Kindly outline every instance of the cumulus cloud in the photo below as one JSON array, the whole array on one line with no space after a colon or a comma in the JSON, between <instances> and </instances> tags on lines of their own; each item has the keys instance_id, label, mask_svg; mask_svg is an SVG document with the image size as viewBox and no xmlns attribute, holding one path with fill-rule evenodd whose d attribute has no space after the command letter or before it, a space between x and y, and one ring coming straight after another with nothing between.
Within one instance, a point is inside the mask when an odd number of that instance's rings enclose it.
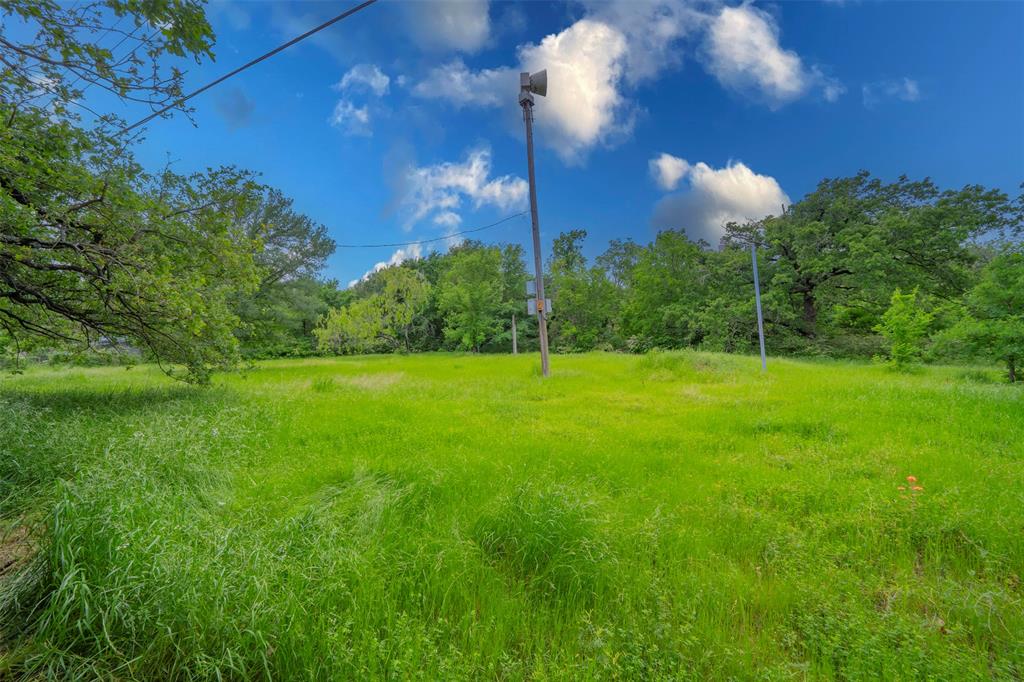
<instances>
[{"instance_id":1,"label":"cumulus cloud","mask_svg":"<svg viewBox=\"0 0 1024 682\"><path fill-rule=\"evenodd\" d=\"M345 95L337 101L329 120L331 125L350 135L365 136L372 135L370 106L366 104L359 106L350 98L354 93L365 92L382 98L389 90L390 78L374 64L358 64L345 73L339 82L331 88Z\"/></svg>"},{"instance_id":2,"label":"cumulus cloud","mask_svg":"<svg viewBox=\"0 0 1024 682\"><path fill-rule=\"evenodd\" d=\"M333 88L340 91L352 89L365 89L380 97L388 92L390 79L377 65L364 63L352 67Z\"/></svg>"},{"instance_id":3,"label":"cumulus cloud","mask_svg":"<svg viewBox=\"0 0 1024 682\"><path fill-rule=\"evenodd\" d=\"M418 97L428 99L442 99L460 108L465 106L496 107L513 100L518 91L518 72L511 68L485 69L473 71L468 68L463 60L457 58L446 64L431 69L423 80L412 87L412 94Z\"/></svg>"},{"instance_id":4,"label":"cumulus cloud","mask_svg":"<svg viewBox=\"0 0 1024 682\"><path fill-rule=\"evenodd\" d=\"M566 162L578 162L596 144L614 140L617 135L630 132L633 124L632 108L620 91L628 48L625 34L605 23L584 18L559 33L546 36L539 44L529 44L519 47L519 66L471 71L460 59L432 70L425 79L412 88L413 94L420 97L442 99L457 106L497 107L514 105L518 91L518 73L546 69L552 86L546 98L536 97L536 125L546 133L539 136L543 143L554 148Z\"/></svg>"},{"instance_id":5,"label":"cumulus cloud","mask_svg":"<svg viewBox=\"0 0 1024 682\"><path fill-rule=\"evenodd\" d=\"M437 224L450 228L458 225L461 220L457 212L463 207L463 202L467 201L476 209L486 206L492 206L506 211L524 206L528 190L527 182L521 178L509 175L491 178L491 154L488 148L478 148L469 152L462 163L446 162L430 166L409 168L404 179L405 195L401 201L408 214L407 227L429 216Z\"/></svg>"},{"instance_id":6,"label":"cumulus cloud","mask_svg":"<svg viewBox=\"0 0 1024 682\"><path fill-rule=\"evenodd\" d=\"M899 79L879 81L862 85L862 98L864 106L869 109L875 107L883 98L894 99L906 102L914 102L919 100L921 96L919 84L911 78L905 77Z\"/></svg>"},{"instance_id":7,"label":"cumulus cloud","mask_svg":"<svg viewBox=\"0 0 1024 682\"><path fill-rule=\"evenodd\" d=\"M675 190L679 182L690 169L689 163L685 160L667 153L663 153L649 161L649 171L658 186L667 191Z\"/></svg>"},{"instance_id":8,"label":"cumulus cloud","mask_svg":"<svg viewBox=\"0 0 1024 682\"><path fill-rule=\"evenodd\" d=\"M742 163L730 163L722 168L716 169L702 162L691 165L679 158L687 166L684 175L688 182L688 189L662 198L655 206L652 222L657 229L683 229L691 240L702 240L716 247L724 233L724 225L729 222L743 222L760 219L768 215L778 215L783 205L789 203L789 199L774 178L756 173Z\"/></svg>"},{"instance_id":9,"label":"cumulus cloud","mask_svg":"<svg viewBox=\"0 0 1024 682\"><path fill-rule=\"evenodd\" d=\"M371 269L367 271L359 278L352 280L348 283L348 289L362 281L366 281L373 274L388 267L399 265L408 260L418 260L422 255L422 249L420 244L413 244L408 246L397 249L388 260L376 263Z\"/></svg>"},{"instance_id":10,"label":"cumulus cloud","mask_svg":"<svg viewBox=\"0 0 1024 682\"><path fill-rule=\"evenodd\" d=\"M422 48L430 50L446 50L451 49L464 52L475 52L484 46L490 38L491 29L489 0L435 0L431 2L414 2L406 4L406 24L414 41Z\"/></svg>"},{"instance_id":11,"label":"cumulus cloud","mask_svg":"<svg viewBox=\"0 0 1024 682\"><path fill-rule=\"evenodd\" d=\"M538 45L527 45L520 48L519 57L524 71L534 72L546 68L552 86L547 97L537 99L537 119L539 128L548 132L542 137L567 162L579 161L587 149L598 143L607 142L616 136L630 132L633 126L632 109L620 91L628 48L624 33L600 21L582 19L560 33L546 36Z\"/></svg>"},{"instance_id":12,"label":"cumulus cloud","mask_svg":"<svg viewBox=\"0 0 1024 682\"><path fill-rule=\"evenodd\" d=\"M704 45L706 68L725 86L737 92L758 94L771 106L776 107L801 97L814 88L821 88L826 100L835 102L844 90L838 82L825 76L817 66L807 67L796 52L782 48L779 42L779 29L772 16L752 5L743 5L723 8L709 25Z\"/></svg>"},{"instance_id":13,"label":"cumulus cloud","mask_svg":"<svg viewBox=\"0 0 1024 682\"><path fill-rule=\"evenodd\" d=\"M521 45L514 65L474 70L459 58L432 70L410 90L414 96L442 100L457 107L514 107L518 73L546 68L551 86L548 98L536 98L536 124L543 134L538 136L540 143L554 148L566 163L581 162L595 145L611 146L631 133L638 108L630 95L631 89L681 64L684 39L703 34L703 60L708 71L728 88L754 93L774 107L817 90L826 101L835 102L846 90L837 80L827 77L818 65L806 65L797 53L780 47L778 28L772 16L750 5L719 8L717 4L702 4L686 0L584 0L585 16L559 32L548 35L539 42Z\"/></svg>"},{"instance_id":14,"label":"cumulus cloud","mask_svg":"<svg viewBox=\"0 0 1024 682\"><path fill-rule=\"evenodd\" d=\"M678 41L706 24L706 15L687 0L638 1L634 0L588 0L589 17L614 27L626 38L628 48L624 57L624 78L631 85L656 77L666 69L678 66L682 60L683 51L678 48Z\"/></svg>"},{"instance_id":15,"label":"cumulus cloud","mask_svg":"<svg viewBox=\"0 0 1024 682\"><path fill-rule=\"evenodd\" d=\"M329 120L330 124L348 134L360 136L368 136L372 135L369 110L367 106L358 107L346 99L342 99L337 102Z\"/></svg>"}]
</instances>

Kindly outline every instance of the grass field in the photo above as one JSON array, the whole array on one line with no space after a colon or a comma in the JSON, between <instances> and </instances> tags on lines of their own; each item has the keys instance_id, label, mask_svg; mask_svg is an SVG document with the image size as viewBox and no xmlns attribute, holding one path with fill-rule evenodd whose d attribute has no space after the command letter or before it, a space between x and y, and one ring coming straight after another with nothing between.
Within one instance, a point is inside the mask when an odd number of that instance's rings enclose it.
<instances>
[{"instance_id":1,"label":"grass field","mask_svg":"<svg viewBox=\"0 0 1024 682\"><path fill-rule=\"evenodd\" d=\"M177 385L151 368L38 370L0 380L0 510L5 538L0 551L1 677L152 679L589 679L953 679L1024 678L1024 391L983 372L934 367L906 376L869 365L776 361L762 377L756 359L696 353L554 357L551 380L538 378L535 357L437 355L268 362L247 373L219 377L209 390ZM910 475L923 490L901 490Z\"/></svg>"}]
</instances>

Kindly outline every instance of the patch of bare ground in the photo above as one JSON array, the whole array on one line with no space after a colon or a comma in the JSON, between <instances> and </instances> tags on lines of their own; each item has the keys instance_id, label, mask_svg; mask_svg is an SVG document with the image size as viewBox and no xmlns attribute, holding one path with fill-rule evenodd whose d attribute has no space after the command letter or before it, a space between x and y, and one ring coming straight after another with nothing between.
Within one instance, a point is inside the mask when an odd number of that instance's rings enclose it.
<instances>
[{"instance_id":1,"label":"patch of bare ground","mask_svg":"<svg viewBox=\"0 0 1024 682\"><path fill-rule=\"evenodd\" d=\"M36 549L32 531L29 525L18 523L0 534L0 579L12 574L29 561Z\"/></svg>"}]
</instances>

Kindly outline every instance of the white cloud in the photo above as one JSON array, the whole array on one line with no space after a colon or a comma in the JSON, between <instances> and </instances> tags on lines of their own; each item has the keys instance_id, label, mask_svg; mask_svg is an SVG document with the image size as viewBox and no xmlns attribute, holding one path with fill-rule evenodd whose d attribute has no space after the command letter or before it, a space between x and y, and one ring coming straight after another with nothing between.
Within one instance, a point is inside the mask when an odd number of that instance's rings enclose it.
<instances>
[{"instance_id":1,"label":"white cloud","mask_svg":"<svg viewBox=\"0 0 1024 682\"><path fill-rule=\"evenodd\" d=\"M460 163L446 162L430 166L409 168L404 179L405 195L401 200L408 213L407 225L410 226L429 215L435 223L451 228L460 219L456 211L462 207L464 199L469 200L475 209L484 206L493 206L505 211L523 206L528 192L528 184L521 178L509 175L491 178L491 154L487 148L478 148L468 153L465 161Z\"/></svg>"},{"instance_id":2,"label":"white cloud","mask_svg":"<svg viewBox=\"0 0 1024 682\"><path fill-rule=\"evenodd\" d=\"M413 2L405 4L407 26L414 41L422 48L430 50L445 50L452 49L464 52L475 52L484 46L490 38L491 29L489 0L434 0L430 2Z\"/></svg>"},{"instance_id":3,"label":"white cloud","mask_svg":"<svg viewBox=\"0 0 1024 682\"><path fill-rule=\"evenodd\" d=\"M652 222L658 229L683 229L692 240L703 240L716 247L724 233L724 225L729 222L743 222L760 219L768 215L778 215L783 205L789 203L789 199L774 178L756 173L742 163L731 163L717 170L702 162L691 165L681 159L688 169L685 175L690 189L661 198L655 206Z\"/></svg>"},{"instance_id":4,"label":"white cloud","mask_svg":"<svg viewBox=\"0 0 1024 682\"><path fill-rule=\"evenodd\" d=\"M358 64L345 73L339 82L333 85L332 89L345 93L364 91L380 97L387 93L389 88L390 78L374 64ZM330 124L350 135L368 136L372 135L370 106L366 104L358 106L347 96L338 100L329 119Z\"/></svg>"},{"instance_id":5,"label":"white cloud","mask_svg":"<svg viewBox=\"0 0 1024 682\"><path fill-rule=\"evenodd\" d=\"M514 107L518 93L518 72L546 69L551 86L547 97L536 97L535 120L539 131L538 140L555 149L566 162L579 162L594 144L611 142L616 135L632 130L632 109L620 90L627 50L627 40L620 31L600 21L582 19L559 33L546 36L540 43L521 46L519 50L519 66L471 71L460 59L433 70L411 90L418 97L443 99L457 106Z\"/></svg>"},{"instance_id":6,"label":"white cloud","mask_svg":"<svg viewBox=\"0 0 1024 682\"><path fill-rule=\"evenodd\" d=\"M616 136L631 132L633 124L632 111L620 90L628 47L624 34L605 23L588 19L582 19L560 33L547 36L538 44L520 47L519 56L524 71L534 72L546 68L551 86L546 98L537 97L536 120L544 141L554 149L567 162L579 162L588 149L598 143L607 143Z\"/></svg>"},{"instance_id":7,"label":"white cloud","mask_svg":"<svg viewBox=\"0 0 1024 682\"><path fill-rule=\"evenodd\" d=\"M649 170L657 185L667 191L674 190L680 181L690 168L689 163L685 160L667 153L663 153L649 161Z\"/></svg>"},{"instance_id":8,"label":"white cloud","mask_svg":"<svg viewBox=\"0 0 1024 682\"><path fill-rule=\"evenodd\" d=\"M445 211L434 215L433 220L434 224L451 229L458 227L462 221L459 215L450 211Z\"/></svg>"},{"instance_id":9,"label":"white cloud","mask_svg":"<svg viewBox=\"0 0 1024 682\"><path fill-rule=\"evenodd\" d=\"M342 99L337 102L329 120L331 125L351 135L368 136L372 134L370 127L370 115L367 106L358 107L346 99Z\"/></svg>"},{"instance_id":10,"label":"white cloud","mask_svg":"<svg viewBox=\"0 0 1024 682\"><path fill-rule=\"evenodd\" d=\"M390 78L380 70L379 66L372 64L358 64L345 73L341 80L333 86L335 90L343 91L351 89L365 88L372 92L379 97L387 93L389 88Z\"/></svg>"},{"instance_id":11,"label":"white cloud","mask_svg":"<svg viewBox=\"0 0 1024 682\"><path fill-rule=\"evenodd\" d=\"M638 107L629 95L631 89L682 63L682 42L693 34L705 33L703 54L707 69L729 88L756 91L773 107L819 89L825 101L835 102L846 90L839 82L826 76L818 65L807 66L795 52L783 49L778 43L778 28L770 15L750 5L718 9L718 5L701 4L688 0L583 0L587 15L559 32L519 47L517 64L502 67L473 70L460 58L433 69L411 89L416 97L443 100L457 107L515 108L518 72L547 69L550 85L548 98L537 97L535 114L539 143L554 148L566 163L580 163L595 145L613 145L632 132Z\"/></svg>"},{"instance_id":12,"label":"white cloud","mask_svg":"<svg viewBox=\"0 0 1024 682\"><path fill-rule=\"evenodd\" d=\"M614 27L625 36L628 48L624 58L624 75L627 83L634 84L656 77L667 68L678 66L682 60L683 51L678 48L678 41L706 23L707 16L687 0L662 0L658 1L636 0L588 0L587 4L590 11L590 17Z\"/></svg>"},{"instance_id":13,"label":"white cloud","mask_svg":"<svg viewBox=\"0 0 1024 682\"><path fill-rule=\"evenodd\" d=\"M874 107L884 98L897 99L906 102L914 102L919 100L921 96L919 84L911 78L905 77L898 79L881 81L864 84L862 88L862 97L864 106L869 109Z\"/></svg>"},{"instance_id":14,"label":"white cloud","mask_svg":"<svg viewBox=\"0 0 1024 682\"><path fill-rule=\"evenodd\" d=\"M418 260L422 255L422 249L420 244L411 244L411 245L397 249L388 260L376 263L372 268L364 273L360 278L352 280L348 283L348 289L362 281L366 281L371 275L388 267L399 265L408 260Z\"/></svg>"},{"instance_id":15,"label":"white cloud","mask_svg":"<svg viewBox=\"0 0 1024 682\"><path fill-rule=\"evenodd\" d=\"M411 89L415 96L427 99L440 99L448 101L458 107L469 106L496 107L514 100L518 92L518 72L510 68L486 69L471 72L462 59L455 59L448 63L431 69L425 78Z\"/></svg>"},{"instance_id":16,"label":"white cloud","mask_svg":"<svg viewBox=\"0 0 1024 682\"><path fill-rule=\"evenodd\" d=\"M827 79L824 83L822 91L824 99L828 102L833 103L837 101L841 95L842 95L846 92L846 88L839 81L832 79Z\"/></svg>"},{"instance_id":17,"label":"white cloud","mask_svg":"<svg viewBox=\"0 0 1024 682\"><path fill-rule=\"evenodd\" d=\"M706 67L724 86L739 92L755 92L765 99L770 106L777 107L803 96L814 87L821 87L826 101L834 101L844 92L840 83L825 76L818 67L807 68L798 54L791 50L783 49L779 43L779 30L771 15L749 4L734 7L724 7L710 23L705 42Z\"/></svg>"}]
</instances>

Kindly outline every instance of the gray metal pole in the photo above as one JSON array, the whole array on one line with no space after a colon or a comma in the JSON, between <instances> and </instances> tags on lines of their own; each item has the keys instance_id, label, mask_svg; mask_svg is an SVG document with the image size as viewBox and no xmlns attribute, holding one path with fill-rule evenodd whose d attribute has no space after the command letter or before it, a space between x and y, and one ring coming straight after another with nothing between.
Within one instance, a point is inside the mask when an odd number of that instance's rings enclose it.
<instances>
[{"instance_id":1,"label":"gray metal pole","mask_svg":"<svg viewBox=\"0 0 1024 682\"><path fill-rule=\"evenodd\" d=\"M752 242L751 246L756 305L758 329L759 337L762 371L766 371L766 357L764 335L763 320L759 285L758 266L756 248L756 244Z\"/></svg>"},{"instance_id":2,"label":"gray metal pole","mask_svg":"<svg viewBox=\"0 0 1024 682\"><path fill-rule=\"evenodd\" d=\"M526 133L531 216L532 220L532 233L536 283L537 311L541 358L542 374L546 378L550 373L548 351L548 339L546 317L541 250L534 164L534 155L532 125L532 101L524 98L521 102L523 110Z\"/></svg>"},{"instance_id":3,"label":"gray metal pole","mask_svg":"<svg viewBox=\"0 0 1024 682\"><path fill-rule=\"evenodd\" d=\"M517 334L516 317L514 312L512 315L512 352L514 356L518 353L517 346Z\"/></svg>"}]
</instances>

